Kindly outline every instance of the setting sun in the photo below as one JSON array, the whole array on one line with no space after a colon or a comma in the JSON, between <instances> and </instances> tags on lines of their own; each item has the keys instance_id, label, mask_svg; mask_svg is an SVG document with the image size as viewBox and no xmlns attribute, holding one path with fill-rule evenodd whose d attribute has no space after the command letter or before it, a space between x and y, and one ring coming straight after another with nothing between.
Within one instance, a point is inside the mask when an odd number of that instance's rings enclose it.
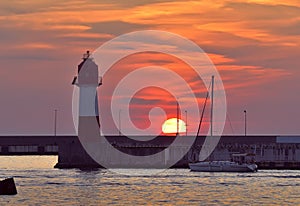
<instances>
[{"instance_id":1,"label":"setting sun","mask_svg":"<svg viewBox=\"0 0 300 206\"><path fill-rule=\"evenodd\" d=\"M162 128L162 132L166 134L177 133L177 118L171 118L167 120L163 123ZM179 119L178 122L178 132L181 133L186 132L186 124L183 120Z\"/></svg>"}]
</instances>

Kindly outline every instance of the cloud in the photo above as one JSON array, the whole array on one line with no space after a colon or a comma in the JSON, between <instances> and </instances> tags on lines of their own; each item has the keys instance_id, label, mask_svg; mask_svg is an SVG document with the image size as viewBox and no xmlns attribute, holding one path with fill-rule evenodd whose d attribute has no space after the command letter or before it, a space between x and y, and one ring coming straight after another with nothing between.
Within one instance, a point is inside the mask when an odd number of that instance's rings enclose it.
<instances>
[{"instance_id":1,"label":"cloud","mask_svg":"<svg viewBox=\"0 0 300 206\"><path fill-rule=\"evenodd\" d=\"M224 4L224 10L229 9L232 15L237 17L237 19L237 20L242 21L247 20L245 21L266 20L287 19L289 19L294 17L298 17L298 14L300 10L300 3L299 6L281 5L282 4L271 5L260 3L256 3L238 2L228 1L230 2ZM236 16L236 14L239 14L239 16Z\"/></svg>"},{"instance_id":2,"label":"cloud","mask_svg":"<svg viewBox=\"0 0 300 206\"><path fill-rule=\"evenodd\" d=\"M151 25L140 24L134 23L130 23L118 20L113 20L115 21L106 21L94 23L90 24L91 26L90 32L100 33L104 33L111 34L115 36L130 32L137 30L142 30L151 27Z\"/></svg>"},{"instance_id":3,"label":"cloud","mask_svg":"<svg viewBox=\"0 0 300 206\"><path fill-rule=\"evenodd\" d=\"M76 70L76 66L85 50L93 50L106 41L118 35L128 32L146 29L157 29L176 33L192 40L207 52L219 71L224 82L233 114L238 119L238 112L234 112L247 103L249 109L256 111L258 115L270 109L265 117L260 117L261 124L268 130L274 128L271 123L266 125L268 115L274 115L271 110L274 106L279 116L284 116L284 111L279 112L283 107L296 111L299 100L294 94L300 89L297 83L299 77L300 29L300 2L296 0L237 0L197 1L129 0L131 1L87 0L67 1L49 0L37 1L33 0L23 1L0 1L0 54L1 68L0 72L3 79L0 84L0 88L5 88L17 79L17 86L11 88L9 92L1 91L2 96L16 94L20 91L28 91L29 97L23 105L30 111L46 116L45 107L39 107L30 101L30 97L40 97L40 104L49 101L68 108L69 99L57 100L54 94L50 99L41 91L55 92L54 87L61 92L61 97L65 97L70 91L69 80ZM107 78L103 80L104 84L101 88L102 93L106 85L115 85L125 73L134 69L148 65L157 65L166 67L183 76L193 89L201 105L206 93L206 89L199 78L182 62L173 58L162 55L141 54L130 61L121 61L122 69L112 73L111 82ZM139 104L161 103L154 101L162 97L157 93L153 101L147 97L148 93L139 96L137 100ZM285 121L299 122L299 116L292 112L287 112L291 115ZM22 128L30 128L34 130L36 123L40 121L36 118L30 126L17 126L22 134ZM151 48L152 42L138 39L146 48ZM0 110L7 116L14 112L14 108ZM186 52L186 56L192 56L192 52L187 52L190 48L181 47L181 51ZM123 49L128 49L132 47L131 42L124 42ZM10 108L12 104L18 107L19 103L11 104L8 100L3 108ZM284 131L297 131L289 124ZM72 122L70 124L65 131L73 131ZM41 80L36 82L37 78L30 74L39 74ZM291 100L296 104L291 105L283 102ZM172 86L181 91L179 86L175 82ZM165 99L166 104L172 104L171 99ZM63 116L70 117L70 112L66 111ZM263 126L254 125L260 132ZM7 131L4 127L0 125L1 131ZM280 101L276 92L280 91ZM272 107L268 106L267 102L272 102ZM27 77L24 83L21 77ZM167 48L171 51L178 48Z\"/></svg>"}]
</instances>

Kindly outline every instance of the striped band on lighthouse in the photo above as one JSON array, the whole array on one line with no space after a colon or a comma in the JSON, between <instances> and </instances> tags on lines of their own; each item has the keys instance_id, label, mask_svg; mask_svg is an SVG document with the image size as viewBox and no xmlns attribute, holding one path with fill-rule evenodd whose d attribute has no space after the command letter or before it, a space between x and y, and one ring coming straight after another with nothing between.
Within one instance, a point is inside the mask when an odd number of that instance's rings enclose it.
<instances>
[{"instance_id":1,"label":"striped band on lighthouse","mask_svg":"<svg viewBox=\"0 0 300 206\"><path fill-rule=\"evenodd\" d=\"M99 116L98 109L97 91L97 87L93 86L86 85L82 85L81 87L80 85L80 89L79 108L79 116L87 117L88 116Z\"/></svg>"}]
</instances>

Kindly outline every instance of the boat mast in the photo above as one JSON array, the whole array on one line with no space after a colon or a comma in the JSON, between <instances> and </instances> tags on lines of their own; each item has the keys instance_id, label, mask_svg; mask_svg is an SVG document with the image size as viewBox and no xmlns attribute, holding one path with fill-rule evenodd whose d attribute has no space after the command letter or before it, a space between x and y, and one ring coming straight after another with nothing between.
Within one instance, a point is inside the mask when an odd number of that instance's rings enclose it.
<instances>
[{"instance_id":1,"label":"boat mast","mask_svg":"<svg viewBox=\"0 0 300 206\"><path fill-rule=\"evenodd\" d=\"M211 91L211 117L210 119L211 123L210 121L211 129L211 138L213 135L213 113L214 97L214 74L212 77L211 84L212 82L211 86L212 84Z\"/></svg>"},{"instance_id":2,"label":"boat mast","mask_svg":"<svg viewBox=\"0 0 300 206\"><path fill-rule=\"evenodd\" d=\"M209 95L209 91L207 91L207 93L204 104L203 109L201 115L200 122L198 126L197 137L199 136L201 127L203 120L205 110L207 102ZM208 89L209 90L211 85L210 84Z\"/></svg>"}]
</instances>

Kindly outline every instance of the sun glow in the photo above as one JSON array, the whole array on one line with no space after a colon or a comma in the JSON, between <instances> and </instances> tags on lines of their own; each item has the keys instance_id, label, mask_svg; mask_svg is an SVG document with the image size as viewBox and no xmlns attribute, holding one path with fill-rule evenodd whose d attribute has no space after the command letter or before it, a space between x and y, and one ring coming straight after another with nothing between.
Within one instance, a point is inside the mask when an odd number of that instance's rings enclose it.
<instances>
[{"instance_id":1,"label":"sun glow","mask_svg":"<svg viewBox=\"0 0 300 206\"><path fill-rule=\"evenodd\" d=\"M186 132L186 124L183 120L179 119L178 120L178 129L177 126L177 118L171 118L167 120L163 123L162 127L162 131L164 134L168 134L177 133L177 129L179 134L180 133Z\"/></svg>"}]
</instances>

